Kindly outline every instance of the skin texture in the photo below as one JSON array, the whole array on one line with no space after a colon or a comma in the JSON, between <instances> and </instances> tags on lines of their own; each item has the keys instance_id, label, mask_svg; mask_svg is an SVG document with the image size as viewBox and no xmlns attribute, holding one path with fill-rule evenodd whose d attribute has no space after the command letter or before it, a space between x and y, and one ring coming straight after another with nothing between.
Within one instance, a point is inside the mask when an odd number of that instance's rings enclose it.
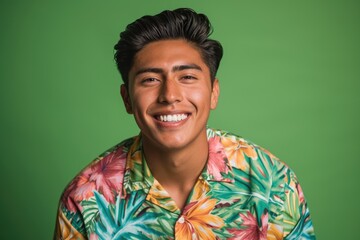
<instances>
[{"instance_id":1,"label":"skin texture","mask_svg":"<svg viewBox=\"0 0 360 240\"><path fill-rule=\"evenodd\" d=\"M137 124L141 130L145 157L148 164L154 176L173 198L180 208L184 206L186 199L203 167L206 163L208 151L208 145L206 135L206 124L211 110L216 108L219 94L219 86L217 78L211 85L209 69L203 60L198 50L190 43L184 40L162 40L148 44L135 55L134 63L129 74L129 88L121 86L121 93L127 112L134 115ZM187 118L178 121L161 121L159 116L175 115L180 115Z\"/></svg>"}]
</instances>

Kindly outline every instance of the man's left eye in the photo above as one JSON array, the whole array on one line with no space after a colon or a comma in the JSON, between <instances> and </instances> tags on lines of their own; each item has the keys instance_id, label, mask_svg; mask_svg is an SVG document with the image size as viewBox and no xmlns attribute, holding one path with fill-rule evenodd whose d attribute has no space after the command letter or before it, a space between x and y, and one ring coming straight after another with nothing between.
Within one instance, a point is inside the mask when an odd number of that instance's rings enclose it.
<instances>
[{"instance_id":1,"label":"man's left eye","mask_svg":"<svg viewBox=\"0 0 360 240\"><path fill-rule=\"evenodd\" d=\"M186 76L181 77L186 80L197 79L195 77L190 75L186 75Z\"/></svg>"}]
</instances>

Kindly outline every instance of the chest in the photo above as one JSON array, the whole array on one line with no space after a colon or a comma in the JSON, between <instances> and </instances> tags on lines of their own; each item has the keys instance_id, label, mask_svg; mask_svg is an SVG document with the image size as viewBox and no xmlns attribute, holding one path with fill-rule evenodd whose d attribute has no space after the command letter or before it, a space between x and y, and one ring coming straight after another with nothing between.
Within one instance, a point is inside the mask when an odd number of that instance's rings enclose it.
<instances>
[{"instance_id":1,"label":"chest","mask_svg":"<svg viewBox=\"0 0 360 240\"><path fill-rule=\"evenodd\" d=\"M217 239L266 239L269 230L273 227L270 215L273 207L267 200L250 192L242 192L229 189L226 192L223 188L206 191L200 187L197 191L196 189L190 194L186 205L181 212L177 207L173 199L159 189L161 191L150 191L147 193L140 191L134 192L121 199L117 199L116 204L107 204L100 194L96 198L93 209L97 208L99 211L93 211L93 216L84 216L85 219L94 219L93 223L88 225L89 231L93 231L93 236L99 236L99 239ZM244 236L244 238L233 238L236 236Z\"/></svg>"}]
</instances>

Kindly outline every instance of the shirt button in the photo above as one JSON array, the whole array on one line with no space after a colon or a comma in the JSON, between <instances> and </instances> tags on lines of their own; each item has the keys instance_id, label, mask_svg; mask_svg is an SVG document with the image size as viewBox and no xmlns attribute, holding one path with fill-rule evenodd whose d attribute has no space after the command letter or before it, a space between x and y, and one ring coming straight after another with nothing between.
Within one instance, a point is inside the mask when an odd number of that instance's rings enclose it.
<instances>
[{"instance_id":1,"label":"shirt button","mask_svg":"<svg viewBox=\"0 0 360 240\"><path fill-rule=\"evenodd\" d=\"M181 216L178 220L179 223L182 224L186 221L185 220L183 216Z\"/></svg>"}]
</instances>

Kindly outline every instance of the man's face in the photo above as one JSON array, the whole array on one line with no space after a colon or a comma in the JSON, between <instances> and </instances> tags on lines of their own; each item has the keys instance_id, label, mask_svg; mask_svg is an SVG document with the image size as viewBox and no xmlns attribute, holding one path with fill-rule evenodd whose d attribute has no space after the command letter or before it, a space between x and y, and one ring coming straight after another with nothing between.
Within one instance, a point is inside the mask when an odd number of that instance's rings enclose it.
<instances>
[{"instance_id":1,"label":"man's face","mask_svg":"<svg viewBox=\"0 0 360 240\"><path fill-rule=\"evenodd\" d=\"M217 79L211 84L209 69L202 59L198 50L191 44L183 40L163 40L154 42L148 44L136 54L133 65L129 73L129 85L128 90L122 85L121 93L128 113L134 114L135 119L138 125L141 130L144 143L148 143L154 147L166 150L173 150L185 148L191 144L195 144L200 140L206 140L206 125L209 115L210 110L216 108L219 92L219 88Z\"/></svg>"}]
</instances>

